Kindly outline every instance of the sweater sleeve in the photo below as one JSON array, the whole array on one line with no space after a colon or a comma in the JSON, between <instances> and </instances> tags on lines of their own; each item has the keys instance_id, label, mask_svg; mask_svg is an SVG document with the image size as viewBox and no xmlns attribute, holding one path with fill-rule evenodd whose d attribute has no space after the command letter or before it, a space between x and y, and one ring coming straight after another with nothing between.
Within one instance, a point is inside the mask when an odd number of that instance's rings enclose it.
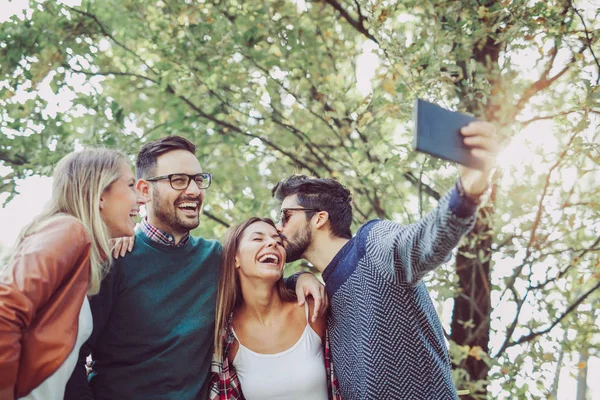
<instances>
[{"instance_id":1,"label":"sweater sleeve","mask_svg":"<svg viewBox=\"0 0 600 400\"><path fill-rule=\"evenodd\" d=\"M462 236L471 230L474 224L477 206L459 195L455 188L441 198L438 207L416 223L408 225L402 225L389 221L381 221L375 224L370 230L366 239L366 256L373 259L368 263L374 266L385 277L391 281L402 284L413 284L419 281L428 272L449 260L453 250L459 243Z\"/></svg>"},{"instance_id":2,"label":"sweater sleeve","mask_svg":"<svg viewBox=\"0 0 600 400\"><path fill-rule=\"evenodd\" d=\"M301 275L306 273L310 274L314 276L315 275L308 271L299 271L301 272L297 272L290 276L286 278L284 278L284 283L286 288L291 291L294 292L296 291L296 287L298 279Z\"/></svg>"},{"instance_id":3,"label":"sweater sleeve","mask_svg":"<svg viewBox=\"0 0 600 400\"><path fill-rule=\"evenodd\" d=\"M59 217L45 223L40 230L28 236L20 243L5 269L0 273L0 388L8 387L16 384L21 350L21 340L23 331L27 329L35 318L37 313L72 273L74 268L88 258L91 248L91 242L85 229L75 218Z\"/></svg>"}]
</instances>

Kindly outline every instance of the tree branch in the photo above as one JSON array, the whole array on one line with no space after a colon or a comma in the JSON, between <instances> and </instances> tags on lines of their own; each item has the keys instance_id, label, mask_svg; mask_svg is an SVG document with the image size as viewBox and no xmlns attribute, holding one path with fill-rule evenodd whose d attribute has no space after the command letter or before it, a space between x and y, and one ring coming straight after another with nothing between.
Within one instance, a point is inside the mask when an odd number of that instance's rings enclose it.
<instances>
[{"instance_id":1,"label":"tree branch","mask_svg":"<svg viewBox=\"0 0 600 400\"><path fill-rule=\"evenodd\" d=\"M330 175L333 173L333 169L327 165L323 159L317 154L311 141L306 141L304 137L306 134L295 127L287 124L280 120L273 118L272 117L272 121L290 132L302 143L306 146L309 151L313 156L318 164L326 170Z\"/></svg>"},{"instance_id":2,"label":"tree branch","mask_svg":"<svg viewBox=\"0 0 600 400\"><path fill-rule=\"evenodd\" d=\"M64 4L64 7L74 12L87 17L93 20L97 24L101 31L105 36L109 38L116 44L127 52L131 54L140 61L152 72L158 76L158 72L155 70L148 64L135 52L120 42L111 34L107 31L104 25L98 18L96 15Z\"/></svg>"},{"instance_id":3,"label":"tree branch","mask_svg":"<svg viewBox=\"0 0 600 400\"><path fill-rule=\"evenodd\" d=\"M334 0L326 0L324 1L330 5L339 12L342 17L353 27L360 33L366 37L379 45L378 41L373 35L369 33L368 29L363 25L364 19L360 17L361 15L359 10L359 20L355 20L342 6L341 4Z\"/></svg>"},{"instance_id":4,"label":"tree branch","mask_svg":"<svg viewBox=\"0 0 600 400\"><path fill-rule=\"evenodd\" d=\"M213 122L220 126L237 133L259 139L262 142L273 149L278 151L290 158L296 165L309 171L313 175L317 177L321 175L313 168L296 157L291 153L284 150L269 140L263 137L243 131L238 127L206 113L197 106L189 99L182 95L177 95L174 89L169 84L166 89L167 93L177 96L181 100L200 116ZM157 85L159 82L149 77L133 73L113 71L99 72L91 72L75 69L64 63L65 68L78 73L82 73L89 76L106 76L110 75L135 77L149 81Z\"/></svg>"},{"instance_id":5,"label":"tree branch","mask_svg":"<svg viewBox=\"0 0 600 400\"><path fill-rule=\"evenodd\" d=\"M575 265L571 263L557 274L555 277L547 279L546 281L535 286L530 286L529 289L534 290L542 289L550 283L555 281L561 278L568 273L568 271ZM581 250L581 253L577 257L580 259L589 252L598 250L596 248L600 243L600 235L595 241L589 248Z\"/></svg>"},{"instance_id":6,"label":"tree branch","mask_svg":"<svg viewBox=\"0 0 600 400\"><path fill-rule=\"evenodd\" d=\"M360 5L361 4L357 1L359 0L354 0L354 3L356 7L359 20L360 23L363 24L363 21L366 21L366 19L362 12Z\"/></svg>"},{"instance_id":7,"label":"tree branch","mask_svg":"<svg viewBox=\"0 0 600 400\"><path fill-rule=\"evenodd\" d=\"M273 81L277 84L279 88L295 98L296 101L306 110L312 115L318 119L323 122L324 126L330 130L340 141L340 146L343 146L343 138L339 134L327 121L322 115L320 115L313 111L311 107L303 102L301 96L293 92L277 79L271 76L270 72L266 68L261 65L252 57L241 49L237 50L242 54L257 68L261 71ZM310 81L311 86L316 90L316 89ZM324 105L319 102L323 109ZM313 95L313 100L315 99Z\"/></svg>"},{"instance_id":8,"label":"tree branch","mask_svg":"<svg viewBox=\"0 0 600 400\"><path fill-rule=\"evenodd\" d=\"M517 304L517 310L514 318L507 331L505 340L500 349L493 358L497 359L506 349L509 345L513 334L518 324L520 314L522 310L525 301L530 291L528 289L522 299L520 299L516 290L513 285L510 289Z\"/></svg>"},{"instance_id":9,"label":"tree branch","mask_svg":"<svg viewBox=\"0 0 600 400\"><path fill-rule=\"evenodd\" d=\"M599 282L585 293L577 300L573 304L567 308L563 314L558 318L548 327L542 330L533 332L527 335L523 336L517 340L507 345L506 348L510 347L531 341L537 337L549 332L557 325L567 316L573 311L595 291L600 289L600 282Z\"/></svg>"},{"instance_id":10,"label":"tree branch","mask_svg":"<svg viewBox=\"0 0 600 400\"><path fill-rule=\"evenodd\" d=\"M227 228L231 227L230 226L230 224L211 213L210 212L203 209L203 214L210 219L214 221Z\"/></svg>"},{"instance_id":11,"label":"tree branch","mask_svg":"<svg viewBox=\"0 0 600 400\"><path fill-rule=\"evenodd\" d=\"M288 157L296 163L300 167L306 169L311 172L311 174L318 177L320 175L316 170L300 160L291 153L284 150L266 138L260 136L249 132L245 132L240 128L225 121L223 121L213 116L206 113L202 110L189 99L182 95L177 95L171 86L167 86L166 91L178 97L200 116L213 122L225 128L234 132L258 139L268 146L280 152Z\"/></svg>"},{"instance_id":12,"label":"tree branch","mask_svg":"<svg viewBox=\"0 0 600 400\"><path fill-rule=\"evenodd\" d=\"M553 76L549 78L548 75L553 68L558 50L556 46L550 52L551 57L541 77L535 82L525 89L522 96L509 114L508 121L512 121L520 112L534 95L552 85L555 81L566 73L576 61L575 55L580 54L587 48L584 44L571 58L566 64L564 68Z\"/></svg>"},{"instance_id":13,"label":"tree branch","mask_svg":"<svg viewBox=\"0 0 600 400\"><path fill-rule=\"evenodd\" d=\"M336 74L340 73L339 72L339 71L336 64L336 60L332 53L328 43L322 31L318 25L316 28L316 32L319 36L321 39L324 45L327 50L327 54L332 64L332 66Z\"/></svg>"},{"instance_id":14,"label":"tree branch","mask_svg":"<svg viewBox=\"0 0 600 400\"><path fill-rule=\"evenodd\" d=\"M516 234L512 235L508 235L505 240L499 243L494 247L494 251L497 252L503 248L509 245L512 240L515 239L523 239L523 235L521 234Z\"/></svg>"},{"instance_id":15,"label":"tree branch","mask_svg":"<svg viewBox=\"0 0 600 400\"><path fill-rule=\"evenodd\" d=\"M507 283L507 287L512 287L524 268L528 264L531 253L531 248L534 243L537 229L541 220L542 215L544 211L543 203L550 183L550 179L553 172L558 166L566 155L571 144L579 132L577 132L572 135L568 143L563 151L559 156L555 164L550 169L547 175L543 191L539 201L535 220L530 231L530 237L526 249L526 253L521 264L515 268L515 271L510 278L509 282ZM501 297L503 296L507 289L505 289Z\"/></svg>"},{"instance_id":16,"label":"tree branch","mask_svg":"<svg viewBox=\"0 0 600 400\"><path fill-rule=\"evenodd\" d=\"M524 126L528 125L533 122L542 120L546 120L553 119L560 116L563 116L575 113L581 112L585 112L585 110L577 109L573 110L569 110L560 112L556 114L544 116L535 117L519 123L523 126Z\"/></svg>"},{"instance_id":17,"label":"tree branch","mask_svg":"<svg viewBox=\"0 0 600 400\"><path fill-rule=\"evenodd\" d=\"M573 10L578 16L579 17L584 28L585 36L587 41L587 45L589 49L598 68L597 78L596 80L596 84L597 86L600 82L600 63L594 52L593 48L592 47L592 40L589 35L589 32L583 17L577 8L574 6L573 1L570 1L570 6Z\"/></svg>"},{"instance_id":18,"label":"tree branch","mask_svg":"<svg viewBox=\"0 0 600 400\"><path fill-rule=\"evenodd\" d=\"M420 188L421 189L431 197L439 201L441 197L440 193L431 187L425 184L417 177L411 172L407 172L402 175L406 178L406 179L414 185Z\"/></svg>"},{"instance_id":19,"label":"tree branch","mask_svg":"<svg viewBox=\"0 0 600 400\"><path fill-rule=\"evenodd\" d=\"M525 259L527 259L531 253L531 247L535 241L535 237L536 231L539 225L543 211L543 202L546 196L547 191L550 184L550 180L553 172L560 164L568 152L571 145L579 132L575 132L571 137L565 148L558 158L554 165L550 169L547 175L542 195L540 199L535 221L532 227L531 232L530 238L529 242L527 246Z\"/></svg>"},{"instance_id":20,"label":"tree branch","mask_svg":"<svg viewBox=\"0 0 600 400\"><path fill-rule=\"evenodd\" d=\"M11 165L18 166L22 166L28 163L28 159L24 156L17 154L13 154L9 152L4 151L0 151L0 161L3 161Z\"/></svg>"},{"instance_id":21,"label":"tree branch","mask_svg":"<svg viewBox=\"0 0 600 400\"><path fill-rule=\"evenodd\" d=\"M152 82L153 83L158 84L158 81L146 76L134 73L115 71L105 71L91 72L73 68L65 63L61 65L66 69L72 72L79 73L83 74L87 76L111 76L109 75L117 76L134 77Z\"/></svg>"},{"instance_id":22,"label":"tree branch","mask_svg":"<svg viewBox=\"0 0 600 400\"><path fill-rule=\"evenodd\" d=\"M269 140L265 138L255 134L249 133L251 132L246 132L245 135L255 138L259 139L259 140L275 150L280 152L285 155L296 163L296 165L309 171L312 175L316 177L320 177L319 172L312 167L308 165L289 152L284 150Z\"/></svg>"}]
</instances>

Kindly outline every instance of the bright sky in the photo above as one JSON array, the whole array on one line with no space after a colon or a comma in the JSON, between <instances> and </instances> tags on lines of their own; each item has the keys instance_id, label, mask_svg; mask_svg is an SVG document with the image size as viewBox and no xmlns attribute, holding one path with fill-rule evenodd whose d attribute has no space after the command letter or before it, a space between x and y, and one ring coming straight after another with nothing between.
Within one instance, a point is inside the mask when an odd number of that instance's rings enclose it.
<instances>
[{"instance_id":1,"label":"bright sky","mask_svg":"<svg viewBox=\"0 0 600 400\"><path fill-rule=\"evenodd\" d=\"M0 251L12 245L19 231L39 212L50 197L52 178L34 176L18 182L18 195L9 203L4 208L0 208ZM522 163L529 160L534 148L543 145L551 148L553 139L548 135L540 135L540 132L549 132L552 128L552 121L542 121L530 125L514 139L502 158L504 164ZM380 60L375 52L377 46L368 40L363 47L363 54L358 57L356 61L357 69L356 73L358 88L361 94L367 95L372 91L371 81L375 76L375 70L380 64ZM576 387L575 375L577 371L578 358L566 354L559 384L559 400L566 400L575 399ZM600 381L592 379L600 374L600 359L592 357L589 361L588 390L591 399L600 399ZM51 112L61 112L71 107L72 94L56 95L48 88L44 89L42 84L42 92L48 101L52 97ZM0 0L0 10L4 10L0 17L0 23L14 13L19 13L27 7L27 0ZM525 71L531 71L529 64L532 58L524 53L517 61ZM443 312L442 319L449 322L451 314L451 303L442 307ZM498 385L492 382L489 389L494 393L501 389ZM8 173L8 169L0 166L0 177ZM72 5L78 5L81 1L76 0L63 2ZM302 0L297 1L300 10L304 8L306 3ZM8 197L0 195L0 204ZM512 310L507 310L509 316L512 316Z\"/></svg>"},{"instance_id":2,"label":"bright sky","mask_svg":"<svg viewBox=\"0 0 600 400\"><path fill-rule=\"evenodd\" d=\"M0 208L0 218L2 229L0 229L0 248L6 248L13 245L19 231L39 213L45 203L49 200L51 192L52 179L48 177L33 176L19 182L18 189L19 193L10 203L6 204L4 208ZM0 196L0 202L4 201L8 196L4 194ZM0 176L3 175L0 167Z\"/></svg>"}]
</instances>

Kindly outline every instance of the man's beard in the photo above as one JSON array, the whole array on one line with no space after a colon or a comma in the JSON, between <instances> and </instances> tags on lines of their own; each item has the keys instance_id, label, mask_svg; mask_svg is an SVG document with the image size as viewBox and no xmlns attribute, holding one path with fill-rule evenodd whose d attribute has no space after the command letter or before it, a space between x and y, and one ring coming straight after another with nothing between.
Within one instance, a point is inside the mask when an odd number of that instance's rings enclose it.
<instances>
[{"instance_id":1,"label":"man's beard","mask_svg":"<svg viewBox=\"0 0 600 400\"><path fill-rule=\"evenodd\" d=\"M199 226L199 217L202 205L202 200L198 197L181 197L177 198L176 203L180 203L186 201L198 201L199 205L198 218L195 219L183 218L177 213L177 208L176 204L170 204L166 198L161 195L160 190L153 186L152 191L152 203L153 212L157 220L161 222L165 226L170 228L172 231L167 233L186 233Z\"/></svg>"},{"instance_id":2,"label":"man's beard","mask_svg":"<svg viewBox=\"0 0 600 400\"><path fill-rule=\"evenodd\" d=\"M306 225L299 229L294 238L286 237L285 245L286 253L286 262L292 262L301 259L306 251L310 245L312 241L312 233L308 225Z\"/></svg>"}]
</instances>

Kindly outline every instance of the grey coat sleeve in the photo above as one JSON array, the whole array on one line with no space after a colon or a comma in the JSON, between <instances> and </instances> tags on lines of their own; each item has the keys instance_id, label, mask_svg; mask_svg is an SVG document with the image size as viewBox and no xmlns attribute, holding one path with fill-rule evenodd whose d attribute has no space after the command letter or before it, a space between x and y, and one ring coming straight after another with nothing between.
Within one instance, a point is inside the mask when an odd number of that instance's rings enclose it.
<instances>
[{"instance_id":1,"label":"grey coat sleeve","mask_svg":"<svg viewBox=\"0 0 600 400\"><path fill-rule=\"evenodd\" d=\"M465 200L453 189L441 198L438 207L430 212L422 219L414 224L402 225L389 221L380 221L370 230L366 244L366 256L370 264L387 279L398 284L415 284L428 272L449 260L453 249L459 244L461 237L471 230L475 221L477 206L472 204L465 204Z\"/></svg>"}]
</instances>

